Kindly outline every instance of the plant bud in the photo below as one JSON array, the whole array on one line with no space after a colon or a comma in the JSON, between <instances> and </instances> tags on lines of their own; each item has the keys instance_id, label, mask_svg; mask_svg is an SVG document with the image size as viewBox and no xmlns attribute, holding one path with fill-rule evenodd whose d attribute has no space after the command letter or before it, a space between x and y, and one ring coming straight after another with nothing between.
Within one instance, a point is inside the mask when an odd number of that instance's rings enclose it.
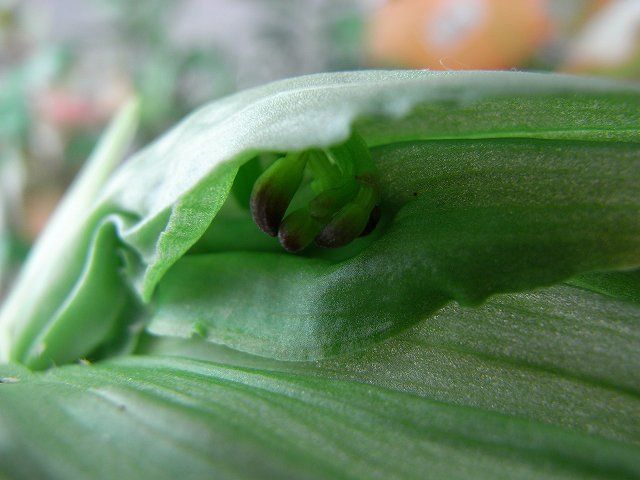
<instances>
[{"instance_id":1,"label":"plant bud","mask_svg":"<svg viewBox=\"0 0 640 480\"><path fill-rule=\"evenodd\" d=\"M381 217L381 209L377 204L372 210L369 217L367 224L362 232L361 231L360 238L369 235L376 227Z\"/></svg>"},{"instance_id":2,"label":"plant bud","mask_svg":"<svg viewBox=\"0 0 640 480\"><path fill-rule=\"evenodd\" d=\"M377 193L375 188L368 184L364 183L360 183L360 187L354 200L339 210L327 224L315 240L317 245L329 248L335 248L343 246L349 243L362 234L368 225L371 214L377 201Z\"/></svg>"},{"instance_id":3,"label":"plant bud","mask_svg":"<svg viewBox=\"0 0 640 480\"><path fill-rule=\"evenodd\" d=\"M350 203L344 207L336 214L315 239L316 244L322 247L331 248L337 248L345 245L351 242L361 234L366 226L371 212L356 203Z\"/></svg>"},{"instance_id":4,"label":"plant bud","mask_svg":"<svg viewBox=\"0 0 640 480\"><path fill-rule=\"evenodd\" d=\"M279 159L263 172L254 185L251 195L250 203L253 220L260 229L271 236L276 236L285 213L302 180L307 158L306 153L293 153Z\"/></svg>"},{"instance_id":5,"label":"plant bud","mask_svg":"<svg viewBox=\"0 0 640 480\"><path fill-rule=\"evenodd\" d=\"M337 211L354 197L357 191L357 184L354 180L344 182L340 186L326 190L317 195L309 204L309 212L315 219L328 221Z\"/></svg>"},{"instance_id":6,"label":"plant bud","mask_svg":"<svg viewBox=\"0 0 640 480\"><path fill-rule=\"evenodd\" d=\"M297 252L308 246L314 240L324 225L311 216L307 208L302 208L287 215L280 226L278 233L278 238L283 248L290 252Z\"/></svg>"}]
</instances>

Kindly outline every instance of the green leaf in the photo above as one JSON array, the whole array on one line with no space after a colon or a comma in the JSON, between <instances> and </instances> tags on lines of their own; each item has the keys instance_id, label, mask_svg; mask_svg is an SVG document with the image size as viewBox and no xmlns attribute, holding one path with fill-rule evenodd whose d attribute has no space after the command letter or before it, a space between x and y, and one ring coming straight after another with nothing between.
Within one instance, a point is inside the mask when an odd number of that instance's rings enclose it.
<instances>
[{"instance_id":1,"label":"green leaf","mask_svg":"<svg viewBox=\"0 0 640 480\"><path fill-rule=\"evenodd\" d=\"M505 140L414 142L389 145L373 149L386 188L383 209L399 208L395 216L379 233L379 237L358 254L345 260L335 261L269 252L239 252L221 248L214 253L187 256L178 262L159 285L156 308L148 328L153 334L187 337L200 332L213 341L258 354L287 359L315 359L360 347L414 323L452 299L472 305L494 292L523 290L535 285L545 285L584 271L635 266L640 262L640 158L637 144L523 140ZM213 223L212 228L224 229L227 236L234 225Z\"/></svg>"},{"instance_id":2,"label":"green leaf","mask_svg":"<svg viewBox=\"0 0 640 480\"><path fill-rule=\"evenodd\" d=\"M125 110L107 133L85 171L42 238L0 315L0 361L11 362L0 366L0 476L12 478L259 478L638 478L640 472L640 321L640 89L636 86L563 76L513 73L359 72L302 77L257 88L205 106L110 174L126 149L138 115L134 105ZM376 166L382 219L373 233L337 250L310 248L294 256L255 228L244 202L267 157L339 146L355 132L363 138ZM87 357L98 360L36 373L24 367L43 368ZM537 289L569 279L570 284Z\"/></svg>"},{"instance_id":3,"label":"green leaf","mask_svg":"<svg viewBox=\"0 0 640 480\"><path fill-rule=\"evenodd\" d=\"M573 285L595 291L612 297L622 299L640 305L640 270L632 270L634 271L616 272L601 272L585 274L571 280L570 283Z\"/></svg>"},{"instance_id":4,"label":"green leaf","mask_svg":"<svg viewBox=\"0 0 640 480\"><path fill-rule=\"evenodd\" d=\"M70 256L61 258L72 267L58 277L45 270L25 276L0 316L4 337L4 357L38 368L71 361L108 342L110 326L120 315L116 291L136 294L150 320L147 330L157 335L187 337L198 334L212 341L273 358L317 359L362 348L409 327L451 301L477 305L491 294L552 284L578 274L634 268L640 265L640 166L639 147L640 91L636 86L565 76L515 73L460 72L450 73L377 71L318 75L288 80L237 94L202 108L131 159L112 176L66 242L55 239ZM380 172L382 222L374 234L333 253L313 249L298 257L284 253L249 224L248 213L234 205L230 193L238 167L259 155L340 145L354 129L362 135ZM119 278L113 268L120 257L125 262ZM40 250L46 251L54 240L42 240ZM93 311L93 305L105 305L103 312Z\"/></svg>"},{"instance_id":5,"label":"green leaf","mask_svg":"<svg viewBox=\"0 0 640 480\"><path fill-rule=\"evenodd\" d=\"M143 354L180 356L251 368L265 368L304 375L327 376L334 379L358 381L459 405L466 405L554 424L633 443L640 443L640 424L628 420L640 416L640 350L637 345L640 334L640 306L582 288L557 286L540 291L496 296L480 307L463 307L451 304L404 332L359 352L309 363L276 361L246 354L198 339L182 340L165 337L147 337L138 351Z\"/></svg>"},{"instance_id":6,"label":"green leaf","mask_svg":"<svg viewBox=\"0 0 640 480\"><path fill-rule=\"evenodd\" d=\"M640 474L640 426L633 420L640 415L639 306L583 289L561 286L533 293L500 295L478 309L451 305L406 332L359 353L314 363L280 362L244 354L200 340L148 339L138 355L87 366L69 366L35 374L15 366L0 367L0 376L10 381L0 385L0 474L12 478L257 478L497 478L637 478Z\"/></svg>"},{"instance_id":7,"label":"green leaf","mask_svg":"<svg viewBox=\"0 0 640 480\"><path fill-rule=\"evenodd\" d=\"M31 341L28 347L36 351L51 352L51 356L62 362L76 359L98 345L110 331L126 298L126 290L117 273L118 263L114 255L116 238L113 223L91 209L109 175L122 159L132 139L138 117L138 103L133 99L122 110L105 133L85 167L59 207L35 246L12 293L0 312L0 362L12 358L12 353L25 347L23 343ZM96 302L96 292L101 292L104 303ZM77 336L77 328L83 329L83 336ZM75 342L67 342L75 336Z\"/></svg>"}]
</instances>

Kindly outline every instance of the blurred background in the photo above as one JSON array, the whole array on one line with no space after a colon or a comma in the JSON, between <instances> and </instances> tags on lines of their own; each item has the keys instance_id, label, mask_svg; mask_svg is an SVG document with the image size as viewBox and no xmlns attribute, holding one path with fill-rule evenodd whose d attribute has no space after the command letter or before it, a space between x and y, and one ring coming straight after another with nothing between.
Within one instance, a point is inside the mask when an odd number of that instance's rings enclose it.
<instances>
[{"instance_id":1,"label":"blurred background","mask_svg":"<svg viewBox=\"0 0 640 480\"><path fill-rule=\"evenodd\" d=\"M135 93L141 97L143 114L138 146L157 136L198 105L233 92L281 78L316 72L370 68L424 68L440 70L481 69L518 69L568 72L640 80L640 0L35 0L0 0L0 298L61 196L89 154L104 126L122 103Z\"/></svg>"}]
</instances>

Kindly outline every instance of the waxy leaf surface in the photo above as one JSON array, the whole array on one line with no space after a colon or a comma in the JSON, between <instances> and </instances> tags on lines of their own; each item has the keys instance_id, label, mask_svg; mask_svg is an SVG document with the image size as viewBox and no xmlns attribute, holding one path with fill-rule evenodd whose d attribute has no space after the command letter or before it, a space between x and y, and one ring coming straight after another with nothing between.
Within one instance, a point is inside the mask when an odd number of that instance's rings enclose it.
<instances>
[{"instance_id":1,"label":"waxy leaf surface","mask_svg":"<svg viewBox=\"0 0 640 480\"><path fill-rule=\"evenodd\" d=\"M0 315L0 477L14 478L526 478L640 478L640 196L640 90L637 86L566 76L504 72L399 72L375 71L316 75L283 81L240 93L203 107L117 168L135 131L137 106L129 105L108 130L85 170L43 235ZM338 146L356 134L364 140L377 170L381 219L374 232L339 249L309 248L293 256L253 224L248 203L254 182L268 163L285 154ZM293 202L305 204L304 191Z\"/></svg>"},{"instance_id":2,"label":"waxy leaf surface","mask_svg":"<svg viewBox=\"0 0 640 480\"><path fill-rule=\"evenodd\" d=\"M40 368L71 361L88 354L112 337L107 325L133 316L126 292L138 298L150 319L148 330L156 335L186 337L194 334L249 352L282 359L317 359L361 348L416 323L451 300L475 305L493 293L524 290L592 271L627 269L640 266L640 160L639 149L640 89L628 85L564 76L517 73L449 73L380 71L317 75L284 81L240 93L204 107L132 158L103 185L96 186L93 200L63 238L45 235L35 256L0 315L4 357ZM375 234L335 252L309 250L302 256L291 256L264 239L229 193L240 165L260 154L326 147L345 141L354 129L366 140L380 173L382 221ZM64 253L46 257L51 243ZM112 270L116 262L122 262L120 277ZM101 312L92 312L96 305L109 306Z\"/></svg>"}]
</instances>

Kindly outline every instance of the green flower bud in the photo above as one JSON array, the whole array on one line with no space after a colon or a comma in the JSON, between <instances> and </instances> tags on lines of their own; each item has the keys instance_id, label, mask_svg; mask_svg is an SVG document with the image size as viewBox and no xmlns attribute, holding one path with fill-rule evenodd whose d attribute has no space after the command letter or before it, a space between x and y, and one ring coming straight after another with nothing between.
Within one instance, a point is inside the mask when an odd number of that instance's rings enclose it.
<instances>
[{"instance_id":1,"label":"green flower bud","mask_svg":"<svg viewBox=\"0 0 640 480\"><path fill-rule=\"evenodd\" d=\"M338 211L322 230L315 240L317 245L329 248L337 248L346 245L362 234L367 226L376 202L377 202L377 194L375 189L370 185L362 183L355 199Z\"/></svg>"},{"instance_id":2,"label":"green flower bud","mask_svg":"<svg viewBox=\"0 0 640 480\"><path fill-rule=\"evenodd\" d=\"M357 192L357 184L354 180L343 182L340 186L326 190L317 195L309 204L309 210L311 215L318 220L324 220L328 221L331 217L335 213L355 196Z\"/></svg>"},{"instance_id":3,"label":"green flower bud","mask_svg":"<svg viewBox=\"0 0 640 480\"><path fill-rule=\"evenodd\" d=\"M313 218L306 207L293 212L286 216L282 223L278 232L278 238L283 248L290 252L297 252L303 249L309 245L323 228L324 224Z\"/></svg>"},{"instance_id":4,"label":"green flower bud","mask_svg":"<svg viewBox=\"0 0 640 480\"><path fill-rule=\"evenodd\" d=\"M370 212L359 205L351 203L342 208L322 230L315 240L316 244L322 247L331 248L337 248L345 245L349 243L359 236L366 226L369 218Z\"/></svg>"},{"instance_id":5,"label":"green flower bud","mask_svg":"<svg viewBox=\"0 0 640 480\"><path fill-rule=\"evenodd\" d=\"M302 182L304 170L308 157L307 153L293 153L279 159L263 172L254 185L251 195L250 204L253 220L260 229L271 236L276 236L281 222L292 199Z\"/></svg>"},{"instance_id":6,"label":"green flower bud","mask_svg":"<svg viewBox=\"0 0 640 480\"><path fill-rule=\"evenodd\" d=\"M312 149L302 153L289 154L273 163L255 182L250 201L252 217L259 228L271 236L278 236L281 244L287 251L298 252L315 240L318 245L333 248L346 245L359 236L368 234L376 227L380 215L376 169L365 141L355 132L351 137L343 144L331 147L326 150ZM311 178L309 187L317 195L304 207L284 217L303 179L306 167Z\"/></svg>"},{"instance_id":7,"label":"green flower bud","mask_svg":"<svg viewBox=\"0 0 640 480\"><path fill-rule=\"evenodd\" d=\"M367 224L362 232L361 231L360 238L369 235L376 227L381 217L381 209L377 204L372 210L369 217Z\"/></svg>"},{"instance_id":8,"label":"green flower bud","mask_svg":"<svg viewBox=\"0 0 640 480\"><path fill-rule=\"evenodd\" d=\"M330 147L327 152L330 158L339 168L345 176L353 176L358 177L375 176L376 169L365 141L361 136L354 132L348 140L341 144Z\"/></svg>"}]
</instances>

